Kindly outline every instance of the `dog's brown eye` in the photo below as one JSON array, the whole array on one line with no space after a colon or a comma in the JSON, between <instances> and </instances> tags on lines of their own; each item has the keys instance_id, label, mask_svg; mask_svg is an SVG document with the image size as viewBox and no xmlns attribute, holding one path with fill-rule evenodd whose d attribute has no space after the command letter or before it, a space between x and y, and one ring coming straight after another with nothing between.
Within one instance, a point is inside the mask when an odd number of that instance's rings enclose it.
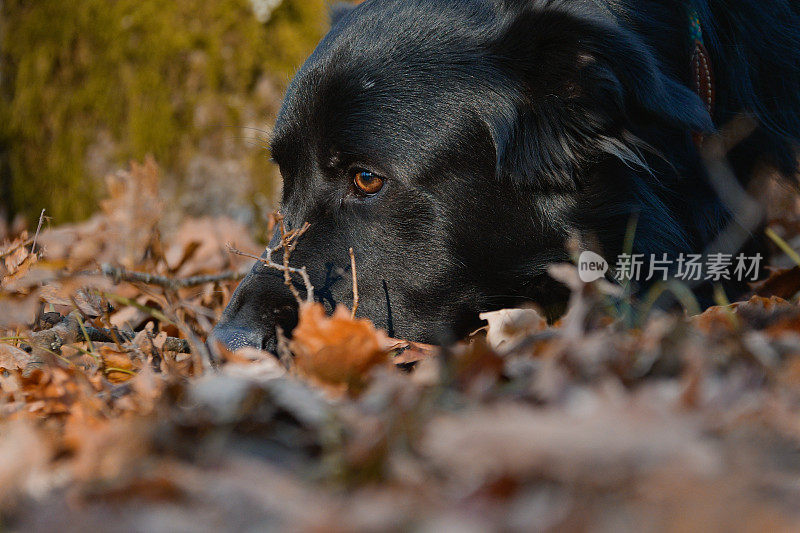
<instances>
[{"instance_id":1,"label":"dog's brown eye","mask_svg":"<svg viewBox=\"0 0 800 533\"><path fill-rule=\"evenodd\" d=\"M370 195L376 194L383 188L384 182L383 178L369 171L357 171L354 176L354 184L363 194Z\"/></svg>"}]
</instances>

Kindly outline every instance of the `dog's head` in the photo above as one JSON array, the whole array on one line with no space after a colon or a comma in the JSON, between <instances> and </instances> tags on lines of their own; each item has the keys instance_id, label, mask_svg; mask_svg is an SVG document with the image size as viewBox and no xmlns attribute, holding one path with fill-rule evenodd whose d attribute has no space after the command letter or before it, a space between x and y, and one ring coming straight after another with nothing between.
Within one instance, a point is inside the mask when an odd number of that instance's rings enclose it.
<instances>
[{"instance_id":1,"label":"dog's head","mask_svg":"<svg viewBox=\"0 0 800 533\"><path fill-rule=\"evenodd\" d=\"M568 259L567 241L603 212L604 246L620 241L632 211L651 213L654 224L662 224L672 216L649 189L630 184L641 174L650 174L635 128L648 126L688 140L688 131L710 129L710 120L697 96L662 73L648 47L609 20L609 15L575 2L508 2L484 0L368 0L357 7L337 11L332 28L291 82L274 130L271 155L283 174L283 213L290 228L311 224L290 257L292 266L306 266L318 298L329 307L352 304L349 248L353 248L358 271L359 313L393 336L431 342L449 341L475 326L478 312L533 300L545 307L564 301L564 291L544 274L548 264ZM235 293L214 334L234 349L244 344L271 347L276 324L288 331L296 319L296 306L281 273L257 264ZM682 239L666 230L662 239ZM615 184L601 177L616 173Z\"/></svg>"}]
</instances>

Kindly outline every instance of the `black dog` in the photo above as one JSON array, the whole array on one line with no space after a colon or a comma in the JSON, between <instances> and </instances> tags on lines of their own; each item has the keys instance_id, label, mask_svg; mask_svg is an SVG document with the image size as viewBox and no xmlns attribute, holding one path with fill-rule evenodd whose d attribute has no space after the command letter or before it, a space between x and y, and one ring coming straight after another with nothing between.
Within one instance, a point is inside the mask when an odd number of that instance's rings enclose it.
<instances>
[{"instance_id":1,"label":"black dog","mask_svg":"<svg viewBox=\"0 0 800 533\"><path fill-rule=\"evenodd\" d=\"M291 228L311 223L291 258L292 266L307 266L318 298L329 306L352 303L348 249L354 247L361 300L360 313L394 336L432 342L451 340L476 326L478 312L534 301L548 309L564 302L565 290L544 273L550 263L569 260L568 241L575 239L610 258L621 254L630 220L637 220L633 251L671 257L705 250L718 234L738 220L715 188L697 140L745 113L758 122L730 147L728 159L737 183L746 188L757 168L770 165L789 177L797 172L794 148L800 135L800 9L790 0L369 0L356 7L336 10L332 28L290 84L273 134L272 155L284 178L283 211ZM296 306L280 274L258 264L237 289L214 334L232 348L248 345L272 348L276 324L290 331L296 321Z\"/></svg>"}]
</instances>

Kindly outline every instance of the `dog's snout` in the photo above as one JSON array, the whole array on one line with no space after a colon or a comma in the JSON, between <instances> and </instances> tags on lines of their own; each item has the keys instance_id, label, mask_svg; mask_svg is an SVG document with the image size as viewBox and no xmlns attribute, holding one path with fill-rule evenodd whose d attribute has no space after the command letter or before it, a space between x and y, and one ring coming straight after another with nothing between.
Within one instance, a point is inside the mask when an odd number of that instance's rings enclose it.
<instances>
[{"instance_id":1,"label":"dog's snout","mask_svg":"<svg viewBox=\"0 0 800 533\"><path fill-rule=\"evenodd\" d=\"M287 337L298 323L298 306L284 282L283 277L256 265L253 270L239 285L233 295L221 318L209 337L209 346L213 351L218 343L233 351L248 347L274 352L277 347L276 329L279 328Z\"/></svg>"},{"instance_id":2,"label":"dog's snout","mask_svg":"<svg viewBox=\"0 0 800 533\"><path fill-rule=\"evenodd\" d=\"M280 328L281 332L289 336L296 326L298 321L298 310L296 305L287 304L270 310L268 314L261 315L259 321L247 320L247 315L235 314L220 322L214 329L209 338L209 343L212 347L216 343L220 343L233 352L246 346L274 352L276 345L276 328Z\"/></svg>"},{"instance_id":3,"label":"dog's snout","mask_svg":"<svg viewBox=\"0 0 800 533\"><path fill-rule=\"evenodd\" d=\"M209 339L209 342L213 348L215 343L219 342L231 351L235 351L245 347L251 347L259 349L264 348L265 342L265 335L258 330L232 326L218 325L213 331Z\"/></svg>"}]
</instances>

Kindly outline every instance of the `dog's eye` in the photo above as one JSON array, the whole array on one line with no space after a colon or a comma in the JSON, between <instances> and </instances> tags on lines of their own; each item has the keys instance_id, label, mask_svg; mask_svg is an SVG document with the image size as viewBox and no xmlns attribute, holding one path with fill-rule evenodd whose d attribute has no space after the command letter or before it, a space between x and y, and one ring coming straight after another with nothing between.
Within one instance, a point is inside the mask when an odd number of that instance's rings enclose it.
<instances>
[{"instance_id":1,"label":"dog's eye","mask_svg":"<svg viewBox=\"0 0 800 533\"><path fill-rule=\"evenodd\" d=\"M373 195L378 193L384 186L384 179L370 171L359 170L355 172L353 179L353 183L360 192L366 195Z\"/></svg>"}]
</instances>

